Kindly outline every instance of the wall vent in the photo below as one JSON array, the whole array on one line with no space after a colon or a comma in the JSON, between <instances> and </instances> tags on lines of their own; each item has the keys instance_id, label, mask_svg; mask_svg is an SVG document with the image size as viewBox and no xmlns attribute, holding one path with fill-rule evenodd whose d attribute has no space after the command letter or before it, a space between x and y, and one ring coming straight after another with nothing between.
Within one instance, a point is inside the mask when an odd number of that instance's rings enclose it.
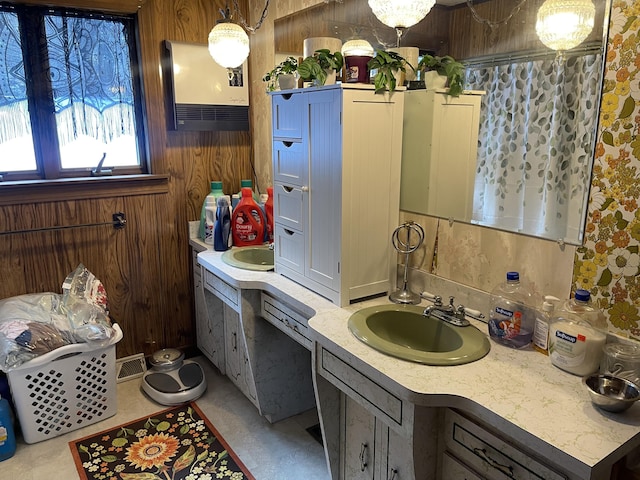
<instances>
[{"instance_id":1,"label":"wall vent","mask_svg":"<svg viewBox=\"0 0 640 480\"><path fill-rule=\"evenodd\" d=\"M144 354L141 353L130 356L116 359L116 373L117 383L141 377L143 376L147 369Z\"/></svg>"}]
</instances>

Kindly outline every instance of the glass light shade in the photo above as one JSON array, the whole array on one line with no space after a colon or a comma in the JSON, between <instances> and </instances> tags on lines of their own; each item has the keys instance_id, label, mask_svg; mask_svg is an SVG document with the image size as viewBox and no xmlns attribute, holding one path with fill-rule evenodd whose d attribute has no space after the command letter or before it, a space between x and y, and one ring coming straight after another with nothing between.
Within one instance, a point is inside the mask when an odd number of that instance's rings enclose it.
<instances>
[{"instance_id":1,"label":"glass light shade","mask_svg":"<svg viewBox=\"0 0 640 480\"><path fill-rule=\"evenodd\" d=\"M407 28L416 24L424 18L435 4L435 0L368 0L368 3L375 16L384 24L393 28L400 27Z\"/></svg>"},{"instance_id":2,"label":"glass light shade","mask_svg":"<svg viewBox=\"0 0 640 480\"><path fill-rule=\"evenodd\" d=\"M374 49L369 42L363 39L353 39L355 40L350 40L344 43L341 49L341 52L344 57L349 56L369 56L373 57L374 53Z\"/></svg>"},{"instance_id":3,"label":"glass light shade","mask_svg":"<svg viewBox=\"0 0 640 480\"><path fill-rule=\"evenodd\" d=\"M215 62L225 68L235 68L240 66L247 58L250 50L248 36L244 29L239 25L231 22L223 22L216 25L209 34L208 39L208 44L209 52Z\"/></svg>"},{"instance_id":4,"label":"glass light shade","mask_svg":"<svg viewBox=\"0 0 640 480\"><path fill-rule=\"evenodd\" d=\"M562 51L574 48L587 38L594 26L595 12L595 7L591 0L546 0L538 10L536 26L536 32L542 43L553 50Z\"/></svg>"}]
</instances>

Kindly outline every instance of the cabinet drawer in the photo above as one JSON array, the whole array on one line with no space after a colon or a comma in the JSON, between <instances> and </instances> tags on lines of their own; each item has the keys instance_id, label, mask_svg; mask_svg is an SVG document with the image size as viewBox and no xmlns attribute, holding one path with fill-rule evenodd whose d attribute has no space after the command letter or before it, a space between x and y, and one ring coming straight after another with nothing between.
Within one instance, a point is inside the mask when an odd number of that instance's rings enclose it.
<instances>
[{"instance_id":1,"label":"cabinet drawer","mask_svg":"<svg viewBox=\"0 0 640 480\"><path fill-rule=\"evenodd\" d=\"M261 315L275 326L304 347L310 350L312 343L309 337L308 328L308 319L278 300L262 292L261 299Z\"/></svg>"},{"instance_id":2,"label":"cabinet drawer","mask_svg":"<svg viewBox=\"0 0 640 480\"><path fill-rule=\"evenodd\" d=\"M205 288L210 291L227 304L236 307L240 306L241 293L240 289L237 289L207 270L204 270L205 280Z\"/></svg>"},{"instance_id":3,"label":"cabinet drawer","mask_svg":"<svg viewBox=\"0 0 640 480\"><path fill-rule=\"evenodd\" d=\"M497 437L482 427L452 410L447 408L445 415L444 439L447 450L480 474L490 480L502 480L506 478L521 480L566 480L567 477L555 471L517 448Z\"/></svg>"},{"instance_id":4,"label":"cabinet drawer","mask_svg":"<svg viewBox=\"0 0 640 480\"><path fill-rule=\"evenodd\" d=\"M346 362L319 345L317 370L324 377L361 404L370 406L377 417L399 425L403 425L403 407L402 400L368 377L352 367Z\"/></svg>"},{"instance_id":5,"label":"cabinet drawer","mask_svg":"<svg viewBox=\"0 0 640 480\"><path fill-rule=\"evenodd\" d=\"M281 265L288 268L293 271L299 273L304 273L305 266L304 253L304 236L301 232L284 227L276 223L274 239L275 246L274 259L276 265Z\"/></svg>"},{"instance_id":6,"label":"cabinet drawer","mask_svg":"<svg viewBox=\"0 0 640 480\"><path fill-rule=\"evenodd\" d=\"M295 93L291 94L277 94L272 96L272 134L274 138L295 139L302 139L306 129L306 110L304 107L306 96L302 93Z\"/></svg>"},{"instance_id":7,"label":"cabinet drawer","mask_svg":"<svg viewBox=\"0 0 640 480\"><path fill-rule=\"evenodd\" d=\"M308 151L306 142L297 142L281 140L277 140L273 142L273 163L274 181L297 186L303 186L307 180L308 176Z\"/></svg>"},{"instance_id":8,"label":"cabinet drawer","mask_svg":"<svg viewBox=\"0 0 640 480\"><path fill-rule=\"evenodd\" d=\"M301 189L277 183L274 186L274 222L282 224L299 231L304 231L303 225L304 213L304 208L303 193Z\"/></svg>"},{"instance_id":9,"label":"cabinet drawer","mask_svg":"<svg viewBox=\"0 0 640 480\"><path fill-rule=\"evenodd\" d=\"M443 456L443 460L441 474L439 478L443 480L484 480L479 476L477 475L465 465L452 456L446 451Z\"/></svg>"}]
</instances>

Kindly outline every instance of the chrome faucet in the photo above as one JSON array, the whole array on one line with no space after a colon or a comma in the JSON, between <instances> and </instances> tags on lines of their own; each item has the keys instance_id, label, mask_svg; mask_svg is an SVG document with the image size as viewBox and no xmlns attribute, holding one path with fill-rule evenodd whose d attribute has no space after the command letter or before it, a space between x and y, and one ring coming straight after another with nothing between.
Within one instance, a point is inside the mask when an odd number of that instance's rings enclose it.
<instances>
[{"instance_id":1,"label":"chrome faucet","mask_svg":"<svg viewBox=\"0 0 640 480\"><path fill-rule=\"evenodd\" d=\"M427 317L432 316L457 326L467 326L471 324L466 318L466 313L465 308L462 304L457 307L454 306L454 296L449 296L449 305L443 305L441 296L437 295L433 297L433 305L427 306L422 314Z\"/></svg>"}]
</instances>

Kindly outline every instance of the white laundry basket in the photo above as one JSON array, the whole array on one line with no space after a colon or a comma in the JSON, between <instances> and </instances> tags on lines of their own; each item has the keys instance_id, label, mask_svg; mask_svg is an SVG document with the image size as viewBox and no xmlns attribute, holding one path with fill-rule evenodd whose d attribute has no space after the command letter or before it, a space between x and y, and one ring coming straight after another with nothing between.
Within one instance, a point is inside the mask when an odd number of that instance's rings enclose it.
<instances>
[{"instance_id":1,"label":"white laundry basket","mask_svg":"<svg viewBox=\"0 0 640 480\"><path fill-rule=\"evenodd\" d=\"M21 429L25 442L31 444L57 436L103 420L117 414L117 394L115 345L122 337L122 332L118 325L114 322L115 335L107 346L96 348L86 343L66 345L31 360L7 372L7 376Z\"/></svg>"}]
</instances>

